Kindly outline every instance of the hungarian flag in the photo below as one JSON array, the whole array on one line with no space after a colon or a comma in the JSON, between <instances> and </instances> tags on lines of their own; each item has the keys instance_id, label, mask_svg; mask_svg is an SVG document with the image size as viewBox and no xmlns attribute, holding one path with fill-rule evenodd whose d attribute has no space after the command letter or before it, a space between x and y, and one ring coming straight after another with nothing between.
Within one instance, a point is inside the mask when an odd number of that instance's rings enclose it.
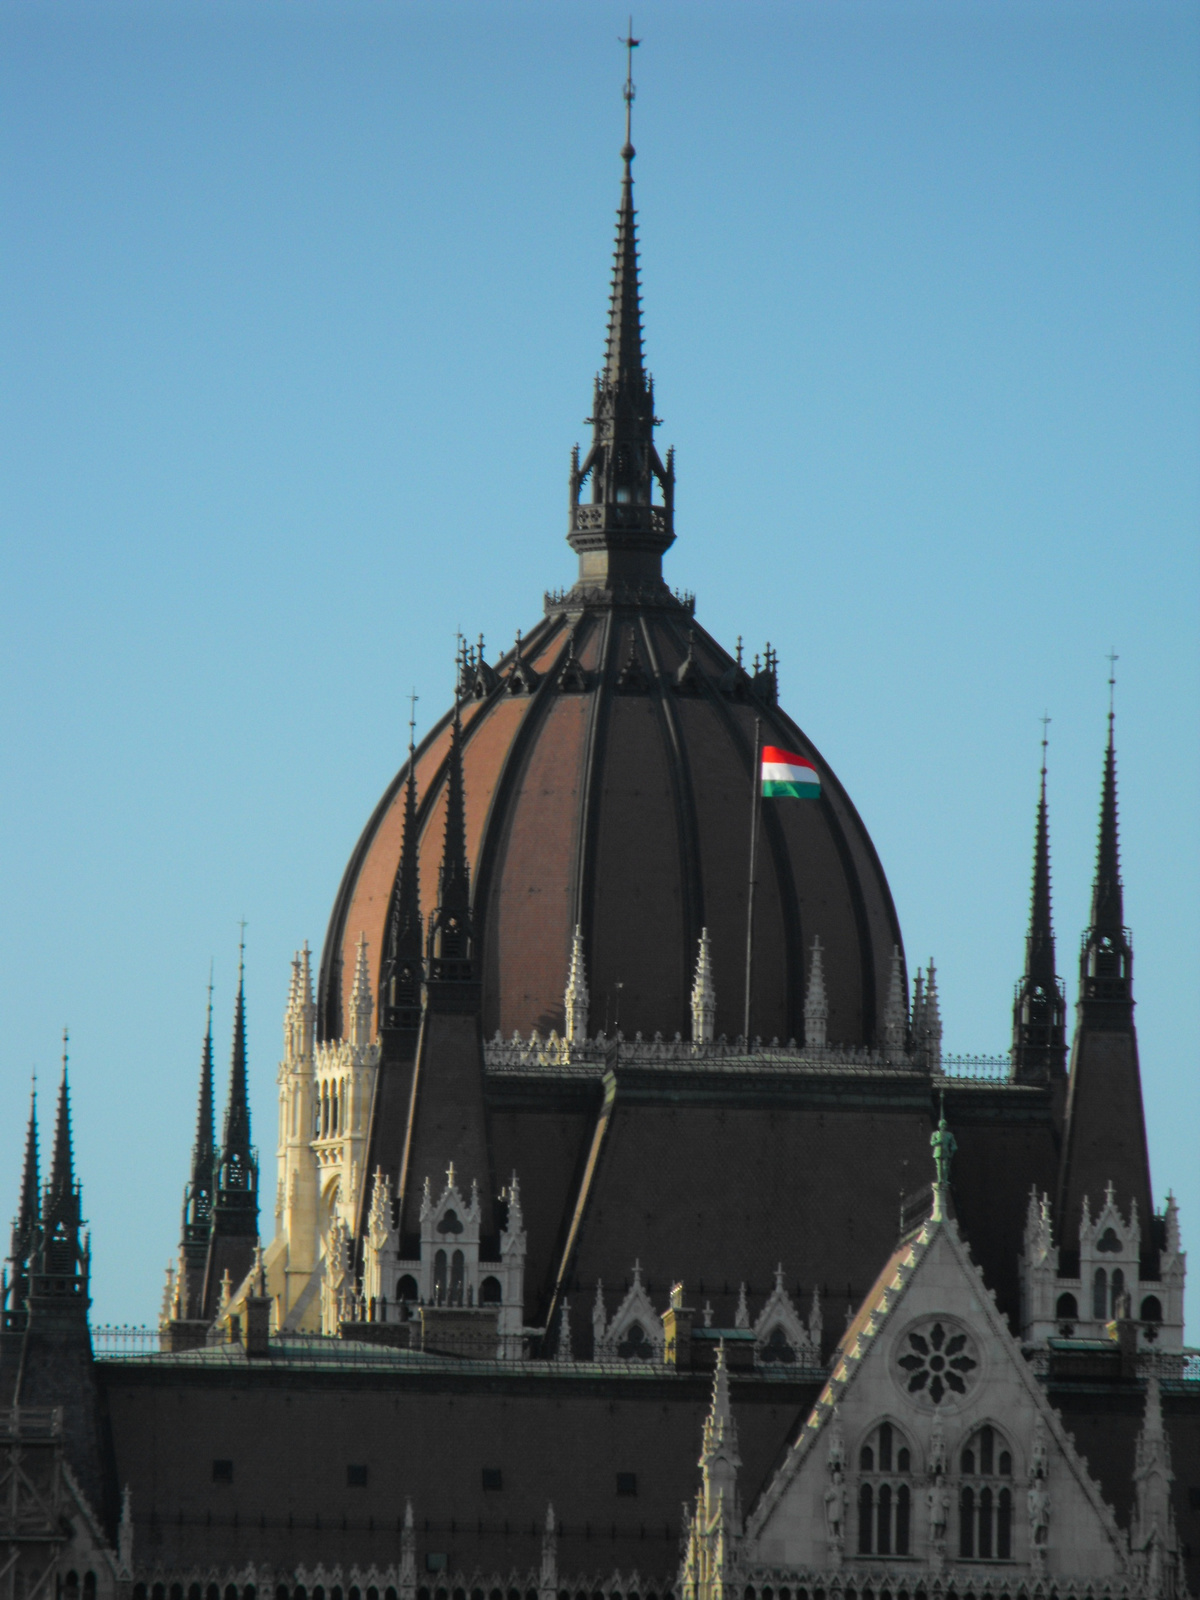
<instances>
[{"instance_id":1,"label":"hungarian flag","mask_svg":"<svg viewBox=\"0 0 1200 1600\"><path fill-rule=\"evenodd\" d=\"M791 797L805 799L817 799L820 795L820 779L815 767L808 759L798 754L772 746L764 746L762 750L761 782L763 798Z\"/></svg>"}]
</instances>

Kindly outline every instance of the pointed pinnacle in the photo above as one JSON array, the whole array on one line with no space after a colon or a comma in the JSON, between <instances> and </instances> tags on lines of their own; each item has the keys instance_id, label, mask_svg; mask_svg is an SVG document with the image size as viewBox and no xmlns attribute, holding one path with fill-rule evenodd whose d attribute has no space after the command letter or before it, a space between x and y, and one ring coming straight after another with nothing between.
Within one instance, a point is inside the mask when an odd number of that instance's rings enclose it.
<instances>
[{"instance_id":1,"label":"pointed pinnacle","mask_svg":"<svg viewBox=\"0 0 1200 1600\"><path fill-rule=\"evenodd\" d=\"M1101 806L1096 868L1091 907L1091 926L1093 930L1119 935L1123 929L1123 891L1119 867L1118 818L1113 717L1110 711L1108 741L1106 749L1102 782Z\"/></svg>"},{"instance_id":2,"label":"pointed pinnacle","mask_svg":"<svg viewBox=\"0 0 1200 1600\"><path fill-rule=\"evenodd\" d=\"M250 1145L250 1122L248 1096L244 982L244 962L239 954L239 981L236 1001L231 1059L229 1098L224 1124L223 1155L248 1152Z\"/></svg>"},{"instance_id":3,"label":"pointed pinnacle","mask_svg":"<svg viewBox=\"0 0 1200 1600\"><path fill-rule=\"evenodd\" d=\"M1046 769L1043 763L1036 820L1034 861L1031 900L1030 924L1027 940L1025 976L1039 983L1049 992L1053 992L1056 982L1054 936L1052 922L1050 864L1048 833L1048 814L1046 790Z\"/></svg>"},{"instance_id":4,"label":"pointed pinnacle","mask_svg":"<svg viewBox=\"0 0 1200 1600\"><path fill-rule=\"evenodd\" d=\"M213 1076L212 1001L210 984L206 1032L202 1052L196 1139L193 1156L193 1183L200 1182L206 1187L210 1186L215 1140L215 1122Z\"/></svg>"},{"instance_id":5,"label":"pointed pinnacle","mask_svg":"<svg viewBox=\"0 0 1200 1600\"><path fill-rule=\"evenodd\" d=\"M70 1193L74 1187L73 1157L71 1137L68 1073L65 1045L66 1036L64 1032L64 1048L63 1067L58 1099L49 1190L52 1196Z\"/></svg>"},{"instance_id":6,"label":"pointed pinnacle","mask_svg":"<svg viewBox=\"0 0 1200 1600\"><path fill-rule=\"evenodd\" d=\"M14 1259L19 1246L28 1247L32 1242L33 1233L40 1219L40 1177L35 1083L31 1091L31 1101L21 1185L19 1213L14 1230Z\"/></svg>"}]
</instances>

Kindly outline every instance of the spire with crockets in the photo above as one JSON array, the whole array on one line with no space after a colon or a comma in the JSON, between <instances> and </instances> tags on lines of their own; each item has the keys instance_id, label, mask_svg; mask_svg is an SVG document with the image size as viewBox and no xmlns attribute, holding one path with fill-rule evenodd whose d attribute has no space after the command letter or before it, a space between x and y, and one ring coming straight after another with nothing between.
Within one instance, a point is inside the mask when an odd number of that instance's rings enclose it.
<instances>
[{"instance_id":1,"label":"spire with crockets","mask_svg":"<svg viewBox=\"0 0 1200 1600\"><path fill-rule=\"evenodd\" d=\"M69 1034L64 1029L62 1075L60 1083L49 1180L43 1194L39 1246L34 1253L34 1266L31 1275L31 1295L34 1299L81 1300L86 1305L88 1273L88 1255L85 1243L81 1239L81 1192L74 1175L71 1133L67 1047Z\"/></svg>"},{"instance_id":2,"label":"spire with crockets","mask_svg":"<svg viewBox=\"0 0 1200 1600\"><path fill-rule=\"evenodd\" d=\"M19 1331L27 1324L30 1267L37 1244L41 1213L39 1158L35 1083L31 1091L31 1103L21 1184L19 1210L13 1225L10 1259L12 1274L4 1307L3 1324L5 1331Z\"/></svg>"},{"instance_id":3,"label":"spire with crockets","mask_svg":"<svg viewBox=\"0 0 1200 1600\"><path fill-rule=\"evenodd\" d=\"M242 1237L257 1237L258 1209L258 1152L252 1147L247 1072L244 979L244 923L243 936L239 946L239 973L234 1025L229 1095L216 1174L215 1197L212 1213L212 1230L214 1234Z\"/></svg>"},{"instance_id":4,"label":"spire with crockets","mask_svg":"<svg viewBox=\"0 0 1200 1600\"><path fill-rule=\"evenodd\" d=\"M473 975L473 940L472 936L469 871L466 848L464 794L462 764L462 732L458 700L456 695L447 768L447 801L443 858L441 863L437 904L431 923L429 945L429 975L432 981L469 981Z\"/></svg>"},{"instance_id":5,"label":"spire with crockets","mask_svg":"<svg viewBox=\"0 0 1200 1600\"><path fill-rule=\"evenodd\" d=\"M196 1136L193 1148L191 1175L185 1190L181 1247L186 1275L185 1294L189 1297L198 1293L202 1282L212 1224L214 1196L214 1170L216 1157L213 1073L212 984L210 972L206 1032L202 1052Z\"/></svg>"},{"instance_id":6,"label":"spire with crockets","mask_svg":"<svg viewBox=\"0 0 1200 1600\"><path fill-rule=\"evenodd\" d=\"M640 41L627 37L628 67L624 93L626 105L626 138L622 149L623 175L617 229L604 368L594 382L592 447L581 464L577 445L573 452L570 479L570 544L580 556L580 586L612 588L620 584L661 584L661 556L673 541L674 454L669 451L665 466L656 451L653 381L645 369L643 357L640 289L632 172L631 111L635 92L632 76L632 53ZM580 504L584 483L590 483L591 503ZM654 481L661 489L662 504L652 505Z\"/></svg>"},{"instance_id":7,"label":"spire with crockets","mask_svg":"<svg viewBox=\"0 0 1200 1600\"><path fill-rule=\"evenodd\" d=\"M1113 695L1115 679L1110 672L1109 689L1108 738L1104 761L1096 871L1092 896L1090 923L1082 943L1080 977L1080 1002L1085 1020L1113 1027L1129 1026L1132 1019L1132 951L1129 933L1123 922L1123 892L1119 865Z\"/></svg>"},{"instance_id":8,"label":"spire with crockets","mask_svg":"<svg viewBox=\"0 0 1200 1600\"><path fill-rule=\"evenodd\" d=\"M420 1021L420 990L423 972L423 944L419 886L416 777L415 772L415 715L410 715L409 763L405 789L401 853L392 893L385 945L380 996L381 1023L385 1029L406 1029L415 1033Z\"/></svg>"},{"instance_id":9,"label":"spire with crockets","mask_svg":"<svg viewBox=\"0 0 1200 1600\"><path fill-rule=\"evenodd\" d=\"M1030 922L1024 972L1016 988L1013 1017L1013 1058L1015 1079L1026 1082L1046 1081L1064 1073L1066 1056L1066 1003L1064 987L1056 972L1055 945L1052 922L1047 800L1046 728L1049 718L1043 719L1042 761L1036 827Z\"/></svg>"}]
</instances>

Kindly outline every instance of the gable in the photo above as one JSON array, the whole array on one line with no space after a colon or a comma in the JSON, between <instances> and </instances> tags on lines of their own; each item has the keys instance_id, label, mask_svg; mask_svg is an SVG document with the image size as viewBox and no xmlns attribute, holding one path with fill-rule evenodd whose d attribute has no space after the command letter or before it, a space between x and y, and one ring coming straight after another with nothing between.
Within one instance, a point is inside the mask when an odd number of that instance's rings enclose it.
<instances>
[{"instance_id":1,"label":"gable","mask_svg":"<svg viewBox=\"0 0 1200 1600\"><path fill-rule=\"evenodd\" d=\"M896 1250L844 1336L828 1383L787 1458L758 1499L746 1523L746 1562L818 1572L908 1557L936 1567L970 1561L1088 1580L1116 1578L1127 1566L1123 1536L1011 1335L952 1221L935 1217Z\"/></svg>"}]
</instances>

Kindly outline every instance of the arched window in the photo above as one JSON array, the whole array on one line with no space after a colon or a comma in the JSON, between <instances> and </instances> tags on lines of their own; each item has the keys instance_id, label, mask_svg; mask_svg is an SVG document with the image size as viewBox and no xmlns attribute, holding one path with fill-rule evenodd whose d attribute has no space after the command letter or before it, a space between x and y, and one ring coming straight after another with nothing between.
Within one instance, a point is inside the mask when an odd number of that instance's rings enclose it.
<instances>
[{"instance_id":1,"label":"arched window","mask_svg":"<svg viewBox=\"0 0 1200 1600\"><path fill-rule=\"evenodd\" d=\"M1157 1296L1149 1295L1144 1298L1141 1304L1140 1318L1143 1322L1152 1323L1159 1323L1163 1320L1161 1302Z\"/></svg>"},{"instance_id":2,"label":"arched window","mask_svg":"<svg viewBox=\"0 0 1200 1600\"><path fill-rule=\"evenodd\" d=\"M908 1484L901 1484L896 1492L895 1552L899 1555L908 1555L910 1547L911 1509L910 1490Z\"/></svg>"},{"instance_id":3,"label":"arched window","mask_svg":"<svg viewBox=\"0 0 1200 1600\"><path fill-rule=\"evenodd\" d=\"M1104 1267L1100 1267L1095 1270L1093 1281L1093 1297L1092 1314L1094 1319L1104 1321L1107 1317L1107 1275Z\"/></svg>"},{"instance_id":4,"label":"arched window","mask_svg":"<svg viewBox=\"0 0 1200 1600\"><path fill-rule=\"evenodd\" d=\"M434 1292L433 1297L435 1305L440 1305L445 1303L448 1286L447 1281L447 1255L445 1249L440 1249L435 1253L434 1262Z\"/></svg>"},{"instance_id":5,"label":"arched window","mask_svg":"<svg viewBox=\"0 0 1200 1600\"><path fill-rule=\"evenodd\" d=\"M879 1486L877 1502L876 1535L876 1549L879 1554L890 1554L892 1539L892 1490L889 1484L885 1483Z\"/></svg>"},{"instance_id":6,"label":"arched window","mask_svg":"<svg viewBox=\"0 0 1200 1600\"><path fill-rule=\"evenodd\" d=\"M858 1550L860 1554L868 1554L872 1553L873 1533L873 1487L868 1481L860 1485L859 1496Z\"/></svg>"},{"instance_id":7,"label":"arched window","mask_svg":"<svg viewBox=\"0 0 1200 1600\"><path fill-rule=\"evenodd\" d=\"M1002 1488L999 1493L997 1509L997 1523L996 1554L998 1559L1009 1560L1012 1556L1012 1494L1008 1488Z\"/></svg>"},{"instance_id":8,"label":"arched window","mask_svg":"<svg viewBox=\"0 0 1200 1600\"><path fill-rule=\"evenodd\" d=\"M860 1482L858 1500L859 1514L858 1547L860 1554L905 1555L910 1554L912 1489L905 1480L912 1471L912 1448L900 1428L886 1419L876 1426L858 1450Z\"/></svg>"},{"instance_id":9,"label":"arched window","mask_svg":"<svg viewBox=\"0 0 1200 1600\"><path fill-rule=\"evenodd\" d=\"M640 1322L634 1321L629 1325L617 1347L618 1356L624 1360L634 1359L648 1361L653 1359L655 1353L654 1346Z\"/></svg>"},{"instance_id":10,"label":"arched window","mask_svg":"<svg viewBox=\"0 0 1200 1600\"><path fill-rule=\"evenodd\" d=\"M1078 1309L1076 1297L1071 1293L1063 1293L1058 1298L1056 1304L1056 1317L1061 1320L1075 1321L1078 1317Z\"/></svg>"},{"instance_id":11,"label":"arched window","mask_svg":"<svg viewBox=\"0 0 1200 1600\"><path fill-rule=\"evenodd\" d=\"M975 1521L975 1500L973 1488L964 1485L960 1495L960 1529L959 1550L960 1558L973 1558L975 1551L974 1539Z\"/></svg>"},{"instance_id":12,"label":"arched window","mask_svg":"<svg viewBox=\"0 0 1200 1600\"><path fill-rule=\"evenodd\" d=\"M418 1286L415 1278L410 1274L405 1274L398 1279L396 1290L396 1297L397 1301L408 1305L415 1304L418 1298Z\"/></svg>"},{"instance_id":13,"label":"arched window","mask_svg":"<svg viewBox=\"0 0 1200 1600\"><path fill-rule=\"evenodd\" d=\"M480 1285L479 1300L481 1305L500 1304L502 1299L502 1291L499 1279L490 1275L483 1279Z\"/></svg>"},{"instance_id":14,"label":"arched window","mask_svg":"<svg viewBox=\"0 0 1200 1600\"><path fill-rule=\"evenodd\" d=\"M1122 1299L1125 1288L1125 1280L1123 1270L1118 1267L1113 1270L1111 1278L1111 1314L1114 1319L1120 1315L1122 1308Z\"/></svg>"},{"instance_id":15,"label":"arched window","mask_svg":"<svg viewBox=\"0 0 1200 1600\"><path fill-rule=\"evenodd\" d=\"M1009 1485L1013 1476L1012 1452L1002 1434L991 1424L984 1424L971 1435L961 1454L960 1464L963 1481L960 1496L960 1557L985 1560L1012 1558L1012 1491Z\"/></svg>"},{"instance_id":16,"label":"arched window","mask_svg":"<svg viewBox=\"0 0 1200 1600\"><path fill-rule=\"evenodd\" d=\"M457 1249L453 1252L451 1264L450 1293L450 1304L460 1307L464 1301L464 1255L462 1251Z\"/></svg>"},{"instance_id":17,"label":"arched window","mask_svg":"<svg viewBox=\"0 0 1200 1600\"><path fill-rule=\"evenodd\" d=\"M795 1360L795 1353L788 1341L784 1327L777 1323L771 1330L767 1339L759 1352L759 1360L766 1363L792 1364Z\"/></svg>"}]
</instances>

